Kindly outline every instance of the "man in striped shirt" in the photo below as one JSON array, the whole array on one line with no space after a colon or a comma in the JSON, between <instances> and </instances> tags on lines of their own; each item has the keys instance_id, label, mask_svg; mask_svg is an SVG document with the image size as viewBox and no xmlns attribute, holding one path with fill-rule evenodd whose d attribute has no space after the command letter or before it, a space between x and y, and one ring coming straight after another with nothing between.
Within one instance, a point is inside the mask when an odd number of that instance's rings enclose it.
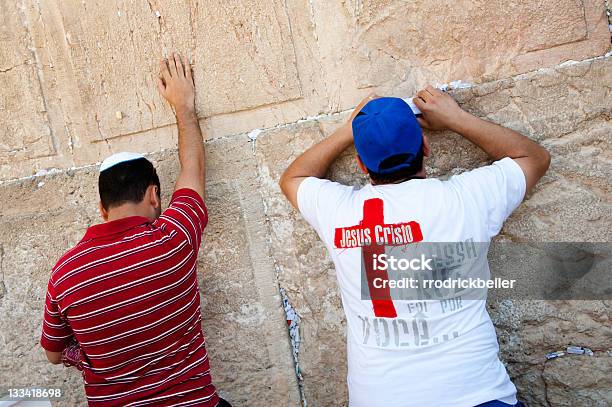
<instances>
[{"instance_id":1,"label":"man in striped shirt","mask_svg":"<svg viewBox=\"0 0 612 407\"><path fill-rule=\"evenodd\" d=\"M104 223L90 227L81 241L59 259L52 271L48 286L41 342L51 363L72 362L82 371L89 406L213 406L222 405L212 382L201 322L200 301L197 277L197 256L208 217L203 199L205 183L205 159L203 139L195 111L195 90L191 68L187 60L174 54L167 60L162 60L158 86L161 93L175 110L179 132L178 143L181 168L169 208L161 213L160 184L154 166L142 155L131 153L114 154L102 163L99 176L100 210Z\"/></svg>"}]
</instances>

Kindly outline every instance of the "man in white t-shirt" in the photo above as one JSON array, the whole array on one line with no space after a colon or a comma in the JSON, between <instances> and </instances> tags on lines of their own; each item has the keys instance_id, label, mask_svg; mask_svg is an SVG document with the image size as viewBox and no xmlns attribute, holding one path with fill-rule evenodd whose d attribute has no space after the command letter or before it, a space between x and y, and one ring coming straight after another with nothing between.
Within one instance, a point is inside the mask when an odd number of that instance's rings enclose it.
<instances>
[{"instance_id":1,"label":"man in white t-shirt","mask_svg":"<svg viewBox=\"0 0 612 407\"><path fill-rule=\"evenodd\" d=\"M486 295L469 297L456 294L448 298L393 297L391 288L379 282L390 280L391 273L376 265L376 260L420 245L447 242L469 253L470 247L488 243L500 230L504 222L550 166L550 155L545 149L517 132L480 119L462 110L449 95L428 85L412 100L422 113L417 118L404 100L371 96L360 103L347 123L327 138L306 151L291 164L280 179L281 189L291 203L313 227L325 244L334 262L347 321L348 382L350 407L434 406L438 407L517 406L516 390L498 356L499 349L494 328L485 307ZM430 155L430 146L421 129L438 130L449 129L461 135L486 152L495 163L453 177L445 181L426 177L423 160ZM357 163L372 182L361 189L323 179L331 164L353 142L357 152ZM484 269L488 272L485 253Z\"/></svg>"}]
</instances>

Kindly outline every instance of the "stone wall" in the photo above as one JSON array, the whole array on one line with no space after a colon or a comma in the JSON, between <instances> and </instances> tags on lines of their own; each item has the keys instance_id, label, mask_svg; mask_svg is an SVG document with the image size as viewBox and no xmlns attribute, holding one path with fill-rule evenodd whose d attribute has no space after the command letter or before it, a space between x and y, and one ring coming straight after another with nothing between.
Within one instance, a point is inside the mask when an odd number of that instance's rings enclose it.
<instances>
[{"instance_id":1,"label":"stone wall","mask_svg":"<svg viewBox=\"0 0 612 407\"><path fill-rule=\"evenodd\" d=\"M0 13L0 381L0 385L61 385L69 394L59 405L84 405L79 373L46 363L38 342L46 283L55 258L81 238L87 226L97 222L96 164L110 153L127 149L150 153L161 175L165 203L177 172L176 129L171 111L156 93L154 79L160 54L176 48L191 55L198 89L197 108L206 134L209 220L200 260L204 323L214 377L224 395L238 406L298 406L302 396L311 407L347 405L344 320L332 264L316 235L282 197L276 183L283 169L303 150L331 133L347 116L347 112L369 91L408 97L425 84L461 80L473 85L453 93L462 106L475 114L520 131L545 145L553 154L552 168L504 227L501 239L516 241L611 241L612 56L603 56L610 51L610 34L603 0L495 1L306 0L234 1L98 1L5 0ZM498 329L503 358L524 400L535 406L603 406L611 403L609 301L504 301L493 298L489 308ZM429 175L443 177L484 164L487 157L454 133L429 134L434 154L427 162ZM299 366L302 380L298 383L278 287L283 287L300 318ZM331 178L347 183L364 184L349 150L331 169ZM594 357L568 357L545 362L544 354L573 343L594 349Z\"/></svg>"}]
</instances>

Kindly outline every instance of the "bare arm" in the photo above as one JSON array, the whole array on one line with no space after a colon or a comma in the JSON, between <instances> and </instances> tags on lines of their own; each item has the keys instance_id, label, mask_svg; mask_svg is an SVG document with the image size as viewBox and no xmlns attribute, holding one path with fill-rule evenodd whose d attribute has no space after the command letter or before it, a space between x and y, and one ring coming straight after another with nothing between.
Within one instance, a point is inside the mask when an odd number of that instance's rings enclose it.
<instances>
[{"instance_id":1,"label":"bare arm","mask_svg":"<svg viewBox=\"0 0 612 407\"><path fill-rule=\"evenodd\" d=\"M377 97L374 95L370 95L359 104L352 114L348 121L327 138L308 149L296 159L292 163L281 176L279 183L282 191L293 206L298 210L297 197L297 193L299 186L304 179L308 177L315 177L320 178L324 177L332 163L339 157L341 153L353 143L352 126L352 121L357 114L366 103L371 100Z\"/></svg>"},{"instance_id":2,"label":"bare arm","mask_svg":"<svg viewBox=\"0 0 612 407\"><path fill-rule=\"evenodd\" d=\"M62 356L62 352L55 352L49 351L45 349L46 356L49 362L53 364L60 364L61 362Z\"/></svg>"},{"instance_id":3,"label":"bare arm","mask_svg":"<svg viewBox=\"0 0 612 407\"><path fill-rule=\"evenodd\" d=\"M161 94L170 104L174 109L176 116L178 128L178 149L181 168L174 190L185 188L193 189L204 198L205 186L205 150L201 131L195 109L195 88L192 74L192 70L187 58L182 59L178 54L174 53L168 60L163 59L160 64L160 76L158 80L158 87Z\"/></svg>"},{"instance_id":4,"label":"bare arm","mask_svg":"<svg viewBox=\"0 0 612 407\"><path fill-rule=\"evenodd\" d=\"M418 119L422 127L433 130L440 130L449 129L461 135L483 150L492 160L498 160L507 157L514 159L525 173L527 191L531 190L548 169L550 164L550 155L546 149L528 138L515 131L481 119L461 109L451 96L433 87L429 86L417 94L414 102L424 115Z\"/></svg>"}]
</instances>

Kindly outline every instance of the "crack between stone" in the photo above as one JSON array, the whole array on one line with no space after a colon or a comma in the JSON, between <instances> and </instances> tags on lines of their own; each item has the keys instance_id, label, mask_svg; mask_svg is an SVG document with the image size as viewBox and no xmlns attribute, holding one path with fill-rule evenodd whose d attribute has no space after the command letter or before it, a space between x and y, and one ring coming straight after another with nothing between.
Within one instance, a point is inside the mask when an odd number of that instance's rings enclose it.
<instances>
[{"instance_id":1,"label":"crack between stone","mask_svg":"<svg viewBox=\"0 0 612 407\"><path fill-rule=\"evenodd\" d=\"M22 62L22 63L11 66L7 68L0 69L0 73L6 73L11 71L16 68L23 66L28 65L26 62Z\"/></svg>"},{"instance_id":2,"label":"crack between stone","mask_svg":"<svg viewBox=\"0 0 612 407\"><path fill-rule=\"evenodd\" d=\"M6 287L4 282L5 278L4 270L3 266L4 254L4 249L2 244L0 244L0 300L2 300L6 293Z\"/></svg>"},{"instance_id":3,"label":"crack between stone","mask_svg":"<svg viewBox=\"0 0 612 407\"><path fill-rule=\"evenodd\" d=\"M299 337L299 322L301 318L292 306L286 290L281 286L279 276L282 271L282 267L274 254L271 245L272 227L270 218L268 214L268 208L264 199L263 192L262 171L256 156L256 150L253 149L252 154L255 161L255 170L256 174L255 179L260 187L257 192L263 204L263 210L264 222L267 233L267 243L270 248L270 256L276 272L276 284L281 300L281 305L287 319L289 318L285 304L285 298L289 305L295 312L298 336ZM293 339L291 336L290 325L287 328L287 338L292 352L295 375L302 407L308 407L305 395L304 384L304 380L301 374L299 364L299 339L298 340L297 351L294 347Z\"/></svg>"}]
</instances>

